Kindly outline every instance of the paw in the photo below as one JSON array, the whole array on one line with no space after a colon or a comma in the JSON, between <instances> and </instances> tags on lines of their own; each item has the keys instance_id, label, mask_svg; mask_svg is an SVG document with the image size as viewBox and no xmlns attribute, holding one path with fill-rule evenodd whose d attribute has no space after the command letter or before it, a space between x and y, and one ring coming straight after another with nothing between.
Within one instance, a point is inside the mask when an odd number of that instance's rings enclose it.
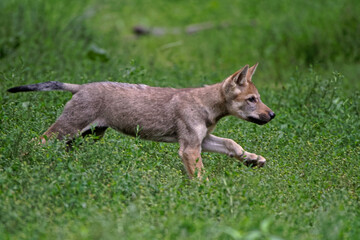
<instances>
[{"instance_id":1,"label":"paw","mask_svg":"<svg viewBox=\"0 0 360 240\"><path fill-rule=\"evenodd\" d=\"M256 167L263 167L265 165L266 161L267 160L263 157L259 155L254 154L250 154L245 158L243 163L247 166Z\"/></svg>"}]
</instances>

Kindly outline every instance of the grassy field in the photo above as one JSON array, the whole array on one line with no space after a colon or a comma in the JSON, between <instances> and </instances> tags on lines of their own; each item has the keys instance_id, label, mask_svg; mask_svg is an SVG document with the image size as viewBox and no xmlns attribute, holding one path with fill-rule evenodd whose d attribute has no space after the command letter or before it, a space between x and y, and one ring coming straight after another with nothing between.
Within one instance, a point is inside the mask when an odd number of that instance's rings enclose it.
<instances>
[{"instance_id":1,"label":"grassy field","mask_svg":"<svg viewBox=\"0 0 360 240\"><path fill-rule=\"evenodd\" d=\"M358 78L360 71L360 2L355 0L311 1L245 1L215 0L210 1L110 0L59 1L49 0L2 0L0 4L0 211L0 239L278 239L360 239L360 86ZM85 83L95 81L112 81L142 83L154 86L195 87L219 82L244 65L257 62L259 66L253 80L257 86L264 102L276 112L277 117L267 125L260 126L230 117L222 119L215 131L216 135L234 139L248 151L260 154L269 160L265 168L259 169L248 168L228 157L217 154L204 153L203 158L209 181L189 180L184 174L177 144L155 143L125 136L110 129L102 140L95 143L90 139L78 139L73 151L65 151L65 142L53 141L43 147L35 144L30 140L40 136L58 117L71 94L60 92L36 92L11 95L4 90L13 86L53 80L74 83ZM139 26L164 29L169 33L159 36L152 35L137 37L132 33L132 27ZM211 21L214 27L192 34L185 33L187 26Z\"/></svg>"}]
</instances>

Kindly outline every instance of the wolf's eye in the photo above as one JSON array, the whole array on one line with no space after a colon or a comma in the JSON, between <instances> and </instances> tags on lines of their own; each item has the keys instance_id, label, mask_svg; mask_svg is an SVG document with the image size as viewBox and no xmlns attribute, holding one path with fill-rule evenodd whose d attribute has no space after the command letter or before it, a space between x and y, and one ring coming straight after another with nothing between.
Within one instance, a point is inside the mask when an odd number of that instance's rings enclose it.
<instances>
[{"instance_id":1,"label":"wolf's eye","mask_svg":"<svg viewBox=\"0 0 360 240\"><path fill-rule=\"evenodd\" d=\"M249 102L256 102L256 98L253 96L247 99Z\"/></svg>"}]
</instances>

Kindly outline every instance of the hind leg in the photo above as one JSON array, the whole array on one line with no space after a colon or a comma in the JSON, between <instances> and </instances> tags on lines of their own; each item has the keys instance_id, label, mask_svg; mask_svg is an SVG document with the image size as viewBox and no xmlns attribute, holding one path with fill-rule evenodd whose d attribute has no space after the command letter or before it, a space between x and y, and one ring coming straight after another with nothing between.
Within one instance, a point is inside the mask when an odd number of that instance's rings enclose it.
<instances>
[{"instance_id":1,"label":"hind leg","mask_svg":"<svg viewBox=\"0 0 360 240\"><path fill-rule=\"evenodd\" d=\"M82 129L82 127L77 125L74 125L68 122L62 117L60 117L54 124L50 126L50 127L41 137L41 143L45 144L47 140L52 138L56 138L62 140L67 138L70 139L74 138Z\"/></svg>"},{"instance_id":2,"label":"hind leg","mask_svg":"<svg viewBox=\"0 0 360 240\"><path fill-rule=\"evenodd\" d=\"M45 143L47 139L55 137L59 139L72 139L85 130L90 129L90 125L100 126L104 125L102 121L98 121L99 110L101 103L97 103L95 100L90 97L88 92L79 92L73 96L71 100L66 104L63 112L53 125L44 133L42 138L40 142Z\"/></svg>"}]
</instances>

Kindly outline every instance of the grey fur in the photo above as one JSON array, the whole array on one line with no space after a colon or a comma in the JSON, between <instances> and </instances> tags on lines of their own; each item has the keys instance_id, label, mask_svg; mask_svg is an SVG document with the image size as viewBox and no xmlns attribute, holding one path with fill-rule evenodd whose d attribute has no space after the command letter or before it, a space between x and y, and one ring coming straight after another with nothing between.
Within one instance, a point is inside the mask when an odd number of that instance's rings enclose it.
<instances>
[{"instance_id":1,"label":"grey fur","mask_svg":"<svg viewBox=\"0 0 360 240\"><path fill-rule=\"evenodd\" d=\"M105 130L109 127L132 136L137 136L149 140L167 142L179 142L180 147L179 152L190 178L198 171L199 178L204 168L201 160L201 151L206 151L224 153L250 164L261 166L265 165L265 159L260 156L244 151L242 147L230 139L219 138L211 134L217 122L224 116L231 115L250 121L262 124L270 121L274 116L273 112L261 102L259 94L251 81L251 77L257 66L250 68L246 66L227 78L223 82L199 88L191 88L181 89L152 87L141 84L137 84L106 82L97 82L79 85L56 82L50 82L11 88L8 92L62 90L74 92L72 99L66 104L63 112L57 120L44 134L47 138L54 136L60 139L71 139L81 134L85 135L91 133L90 129L94 129L100 137L104 135ZM256 102L249 102L249 96L256 98ZM45 137L41 142L45 142Z\"/></svg>"},{"instance_id":2,"label":"grey fur","mask_svg":"<svg viewBox=\"0 0 360 240\"><path fill-rule=\"evenodd\" d=\"M125 88L138 89L144 89L148 87L150 87L144 84L132 84L128 83L112 82L105 82L110 85L111 85L111 84L115 86L113 87L121 87Z\"/></svg>"},{"instance_id":3,"label":"grey fur","mask_svg":"<svg viewBox=\"0 0 360 240\"><path fill-rule=\"evenodd\" d=\"M7 91L13 93L19 92L36 91L51 91L56 90L69 91L73 93L75 93L79 90L80 86L80 85L64 83L56 81L49 81L49 82L27 85L20 86L8 89Z\"/></svg>"}]
</instances>

